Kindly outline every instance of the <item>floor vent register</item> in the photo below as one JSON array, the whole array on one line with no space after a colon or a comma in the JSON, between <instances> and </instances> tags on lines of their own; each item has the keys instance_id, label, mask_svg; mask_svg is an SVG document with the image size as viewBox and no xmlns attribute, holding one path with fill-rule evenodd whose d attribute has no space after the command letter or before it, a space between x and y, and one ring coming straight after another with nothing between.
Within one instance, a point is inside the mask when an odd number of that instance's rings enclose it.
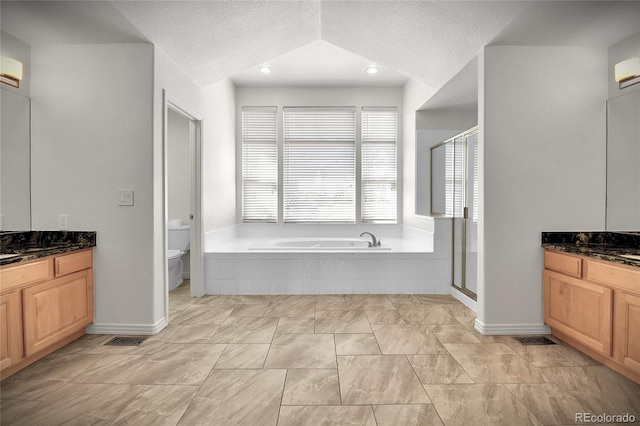
<instances>
[{"instance_id":1,"label":"floor vent register","mask_svg":"<svg viewBox=\"0 0 640 426\"><path fill-rule=\"evenodd\" d=\"M148 337L132 336L117 336L108 341L103 345L118 346L137 346L144 342Z\"/></svg>"},{"instance_id":2,"label":"floor vent register","mask_svg":"<svg viewBox=\"0 0 640 426\"><path fill-rule=\"evenodd\" d=\"M514 337L515 340L522 344L527 345L553 345L557 343L553 341L546 337L542 336L535 336L533 337Z\"/></svg>"}]
</instances>

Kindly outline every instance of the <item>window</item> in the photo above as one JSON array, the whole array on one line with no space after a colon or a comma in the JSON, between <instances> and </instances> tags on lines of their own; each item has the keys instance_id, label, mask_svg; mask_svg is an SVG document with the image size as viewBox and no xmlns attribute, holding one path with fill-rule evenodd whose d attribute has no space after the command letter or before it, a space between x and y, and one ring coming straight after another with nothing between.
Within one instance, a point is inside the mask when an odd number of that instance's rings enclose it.
<instances>
[{"instance_id":1,"label":"window","mask_svg":"<svg viewBox=\"0 0 640 426\"><path fill-rule=\"evenodd\" d=\"M397 159L396 149L397 133L397 114L395 108L363 108L362 115L362 169L361 192L362 202L361 206L362 222L386 222L395 223L397 218Z\"/></svg>"},{"instance_id":2,"label":"window","mask_svg":"<svg viewBox=\"0 0 640 426\"><path fill-rule=\"evenodd\" d=\"M356 167L355 108L284 108L283 177L283 222L355 222Z\"/></svg>"},{"instance_id":3,"label":"window","mask_svg":"<svg viewBox=\"0 0 640 426\"><path fill-rule=\"evenodd\" d=\"M397 108L362 108L362 114L356 114L356 107L286 107L279 111L274 107L242 107L242 222L278 222L291 223L312 222L335 223L395 223L397 218ZM282 131L278 133L277 122L282 115Z\"/></svg>"},{"instance_id":4,"label":"window","mask_svg":"<svg viewBox=\"0 0 640 426\"><path fill-rule=\"evenodd\" d=\"M277 160L277 120L275 107L244 107L242 111L242 213L243 221L248 222L254 221L277 222L278 200L278 194L277 179L278 175Z\"/></svg>"}]
</instances>

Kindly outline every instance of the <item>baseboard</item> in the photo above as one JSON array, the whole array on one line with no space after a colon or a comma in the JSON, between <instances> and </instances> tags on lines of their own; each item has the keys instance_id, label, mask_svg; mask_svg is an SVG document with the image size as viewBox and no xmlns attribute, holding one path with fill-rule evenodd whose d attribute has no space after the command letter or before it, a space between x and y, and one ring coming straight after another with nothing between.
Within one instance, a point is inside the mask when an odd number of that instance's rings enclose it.
<instances>
[{"instance_id":1,"label":"baseboard","mask_svg":"<svg viewBox=\"0 0 640 426\"><path fill-rule=\"evenodd\" d=\"M474 328L483 335L544 335L551 334L551 329L547 326L543 324L499 324L489 325L483 323L476 318Z\"/></svg>"},{"instance_id":2,"label":"baseboard","mask_svg":"<svg viewBox=\"0 0 640 426\"><path fill-rule=\"evenodd\" d=\"M154 335L160 332L168 325L166 318L163 318L154 324L116 324L94 323L88 326L86 330L86 334L101 334L124 335Z\"/></svg>"},{"instance_id":3,"label":"baseboard","mask_svg":"<svg viewBox=\"0 0 640 426\"><path fill-rule=\"evenodd\" d=\"M451 295L462 303L469 308L475 312L477 312L477 302L465 294L453 287L451 287Z\"/></svg>"}]
</instances>

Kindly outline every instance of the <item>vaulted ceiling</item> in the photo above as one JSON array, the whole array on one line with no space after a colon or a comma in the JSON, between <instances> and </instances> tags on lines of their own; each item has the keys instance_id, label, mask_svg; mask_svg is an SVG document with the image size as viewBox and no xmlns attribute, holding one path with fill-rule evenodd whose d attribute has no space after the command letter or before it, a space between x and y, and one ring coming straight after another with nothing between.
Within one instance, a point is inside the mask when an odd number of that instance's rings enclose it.
<instances>
[{"instance_id":1,"label":"vaulted ceiling","mask_svg":"<svg viewBox=\"0 0 640 426\"><path fill-rule=\"evenodd\" d=\"M366 63L377 64L384 72L378 80L397 85L409 77L436 88L440 87L474 58L485 44L591 45L608 46L640 29L640 2L578 1L563 2L543 1L362 1L350 0L230 1L210 0L206 1L87 1L1 2L2 30L30 44L153 42L202 87L231 77L248 84L258 82L252 74L262 63L273 62L285 70L271 81L305 84L312 82L367 81L361 67Z\"/></svg>"},{"instance_id":2,"label":"vaulted ceiling","mask_svg":"<svg viewBox=\"0 0 640 426\"><path fill-rule=\"evenodd\" d=\"M527 4L522 2L341 1L227 2L113 2L116 8L137 28L151 40L158 45L201 85L205 86L318 40L323 40L383 66L430 85L437 87L474 57L482 46L491 41Z\"/></svg>"}]
</instances>

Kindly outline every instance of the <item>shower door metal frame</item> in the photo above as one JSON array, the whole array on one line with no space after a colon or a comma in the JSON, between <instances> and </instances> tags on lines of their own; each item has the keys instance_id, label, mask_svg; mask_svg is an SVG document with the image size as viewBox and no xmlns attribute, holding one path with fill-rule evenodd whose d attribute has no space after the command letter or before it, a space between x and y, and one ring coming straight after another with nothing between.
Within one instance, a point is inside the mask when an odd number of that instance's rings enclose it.
<instances>
[{"instance_id":1,"label":"shower door metal frame","mask_svg":"<svg viewBox=\"0 0 640 426\"><path fill-rule=\"evenodd\" d=\"M452 258L451 267L451 286L472 299L477 301L477 294L466 287L467 273L467 222L469 218L468 193L468 141L472 136L478 132L478 127L476 126L435 145L431 149L432 163L433 161L433 149L440 147L449 143L453 144L454 153L453 164L453 205L450 216L439 212L433 212L433 197L431 204L431 215L434 217L449 217L452 219L451 224L451 240L452 244L451 251ZM462 168L460 191L461 189L462 211L462 217L456 216L456 169L455 160L456 140L462 138L461 148L462 150ZM456 226L456 219L461 219L461 227L460 234L461 238L460 273L460 284L456 284L456 247L455 242L456 234L455 230ZM433 164L431 165L431 197L434 193L433 182Z\"/></svg>"},{"instance_id":2,"label":"shower door metal frame","mask_svg":"<svg viewBox=\"0 0 640 426\"><path fill-rule=\"evenodd\" d=\"M455 151L455 140L462 137L462 180L461 184L462 200L462 209L461 226L461 257L460 261L461 265L461 280L460 285L455 283L455 218L455 206L452 219L452 287L461 292L475 301L477 300L477 294L467 288L467 221L469 220L468 191L468 141L472 136L478 132L477 126L449 139L453 141Z\"/></svg>"}]
</instances>

